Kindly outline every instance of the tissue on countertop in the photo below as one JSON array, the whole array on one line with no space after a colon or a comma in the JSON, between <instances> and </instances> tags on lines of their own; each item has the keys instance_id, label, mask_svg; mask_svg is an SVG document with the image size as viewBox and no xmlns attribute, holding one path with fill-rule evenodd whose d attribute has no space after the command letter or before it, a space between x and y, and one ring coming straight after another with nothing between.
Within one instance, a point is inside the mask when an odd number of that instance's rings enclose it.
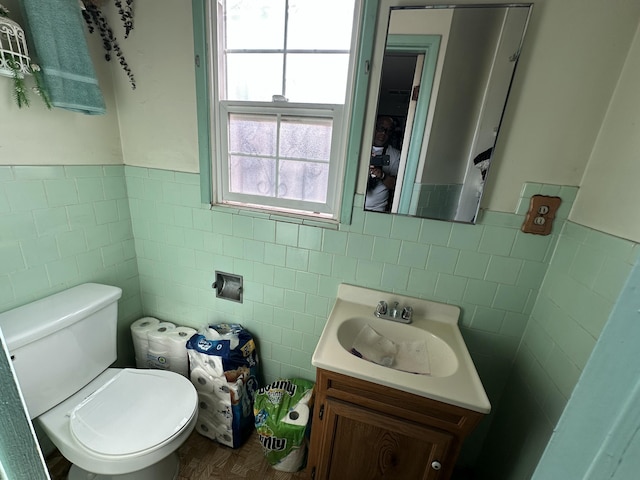
<instances>
[{"instance_id":1,"label":"tissue on countertop","mask_svg":"<svg viewBox=\"0 0 640 480\"><path fill-rule=\"evenodd\" d=\"M352 346L352 353L374 363L389 367L394 364L396 353L396 346L394 342L380 335L369 325L365 325L358 334Z\"/></svg>"},{"instance_id":2,"label":"tissue on countertop","mask_svg":"<svg viewBox=\"0 0 640 480\"><path fill-rule=\"evenodd\" d=\"M427 350L427 346L425 341L413 341L409 342L403 342L397 345L396 363L393 368L411 373L430 375L430 369L429 356Z\"/></svg>"},{"instance_id":3,"label":"tissue on countertop","mask_svg":"<svg viewBox=\"0 0 640 480\"><path fill-rule=\"evenodd\" d=\"M396 344L391 340L379 334L369 325L365 325L358 334L352 346L351 353L364 359L384 366L411 373L428 375L431 373L429 359L426 342L422 340L401 342Z\"/></svg>"}]
</instances>

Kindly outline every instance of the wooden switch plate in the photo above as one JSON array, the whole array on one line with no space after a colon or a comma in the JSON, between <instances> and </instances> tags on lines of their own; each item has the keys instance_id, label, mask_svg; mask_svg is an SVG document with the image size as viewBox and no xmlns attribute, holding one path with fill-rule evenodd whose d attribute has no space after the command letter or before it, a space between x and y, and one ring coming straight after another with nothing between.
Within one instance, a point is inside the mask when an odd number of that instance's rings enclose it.
<instances>
[{"instance_id":1,"label":"wooden switch plate","mask_svg":"<svg viewBox=\"0 0 640 480\"><path fill-rule=\"evenodd\" d=\"M561 203L561 198L556 196L533 195L530 201L530 205L523 224L521 228L522 232L542 235L550 235L552 228L553 220Z\"/></svg>"}]
</instances>

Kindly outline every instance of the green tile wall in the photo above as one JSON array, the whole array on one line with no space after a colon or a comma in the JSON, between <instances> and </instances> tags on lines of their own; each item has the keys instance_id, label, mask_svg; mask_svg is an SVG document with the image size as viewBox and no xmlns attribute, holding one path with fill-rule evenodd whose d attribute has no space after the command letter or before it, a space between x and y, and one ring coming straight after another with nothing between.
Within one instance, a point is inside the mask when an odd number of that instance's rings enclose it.
<instances>
[{"instance_id":1,"label":"green tile wall","mask_svg":"<svg viewBox=\"0 0 640 480\"><path fill-rule=\"evenodd\" d=\"M571 187L525 183L515 214L481 211L476 226L362 212L362 196L356 196L352 224L335 229L321 228L267 215L248 215L237 210L213 209L199 203L199 175L138 167L100 166L0 166L0 312L88 280L122 286L119 363L133 362L128 325L143 314L196 327L218 321L240 321L256 335L266 381L281 376L315 377L310 359L341 282L456 304L462 307L461 328L492 403L501 414L480 426L481 436L490 434L482 458L504 464L503 471L531 472L616 299L638 250L637 245L565 221L578 189ZM559 195L563 200L552 236L524 235L519 229L532 194ZM245 282L244 304L216 299L211 286L215 269L243 275Z\"/></svg>"},{"instance_id":2,"label":"green tile wall","mask_svg":"<svg viewBox=\"0 0 640 480\"><path fill-rule=\"evenodd\" d=\"M352 223L336 230L274 220L268 216L250 216L233 210L213 209L200 203L198 175L126 166L125 170L138 262L144 314L195 327L224 320L240 322L256 336L266 381L282 376L316 377L311 357L335 299L337 287L342 282L455 304L462 307L461 327L490 399L498 402L555 245L556 236L526 236L519 229L525 215L482 212L476 226L362 212L362 196L356 196ZM217 299L211 287L215 270L243 275L245 285L243 304Z\"/></svg>"},{"instance_id":3,"label":"green tile wall","mask_svg":"<svg viewBox=\"0 0 640 480\"><path fill-rule=\"evenodd\" d=\"M111 284L123 288L123 297L119 304L120 331L119 356L129 357L128 325L143 312L139 291L138 271L123 166L0 166L0 311L5 311L81 283L94 282Z\"/></svg>"},{"instance_id":4,"label":"green tile wall","mask_svg":"<svg viewBox=\"0 0 640 480\"><path fill-rule=\"evenodd\" d=\"M311 357L335 298L337 286L343 282L461 305L463 309L461 324L490 396L497 399L518 346L555 242L554 236L530 238L519 231L522 216L484 213L478 225L473 226L362 212L356 205L353 224L334 230L232 213L200 204L198 175L125 166L145 314L195 327L211 322L240 321L258 338L264 374L268 380L281 376L315 377ZM243 304L216 299L211 284L216 270L242 275L245 283Z\"/></svg>"},{"instance_id":5,"label":"green tile wall","mask_svg":"<svg viewBox=\"0 0 640 480\"><path fill-rule=\"evenodd\" d=\"M418 184L416 183L413 190L411 206L409 212L415 212L419 216L427 216L431 218L446 219L455 217L458 200L462 190L462 184Z\"/></svg>"},{"instance_id":6,"label":"green tile wall","mask_svg":"<svg viewBox=\"0 0 640 480\"><path fill-rule=\"evenodd\" d=\"M508 381L481 458L481 463L484 474L499 479L530 478L606 322L639 254L640 248L636 243L615 237L566 221L535 303Z\"/></svg>"}]
</instances>

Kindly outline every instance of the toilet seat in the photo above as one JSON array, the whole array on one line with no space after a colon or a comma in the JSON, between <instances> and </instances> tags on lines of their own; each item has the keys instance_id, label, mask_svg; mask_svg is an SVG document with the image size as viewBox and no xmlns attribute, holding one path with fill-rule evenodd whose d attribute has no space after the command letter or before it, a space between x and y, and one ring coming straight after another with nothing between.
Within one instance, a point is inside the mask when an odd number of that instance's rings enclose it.
<instances>
[{"instance_id":1,"label":"toilet seat","mask_svg":"<svg viewBox=\"0 0 640 480\"><path fill-rule=\"evenodd\" d=\"M186 440L193 430L197 421L198 399L195 387L186 377L170 371L109 368L76 393L37 418L36 421L59 451L75 466L92 474L107 475L123 475L135 472L133 477L117 477L130 480L157 480L166 476L150 473L146 476L141 471L155 468L169 455L173 456L178 447ZM176 431L172 436L169 429L163 430L168 433L164 440L143 433L152 427L145 426L131 434L133 428L126 427L127 435L120 429L114 443L128 442L132 436L142 443L127 446L125 455L103 453L96 450L109 451L109 447L95 443L80 432L80 417L75 414L74 433L71 427L71 417L74 412L81 412L84 419L84 408L77 410L78 406L94 395L97 400L87 402L86 412L99 406L107 397L96 393L127 369L124 380L133 379L141 383L150 378L167 388L150 400L147 393L153 386L146 389L135 386L122 388L117 383L113 394L118 403L108 408L110 418L115 419L124 414L130 418L139 415L147 416L145 411L156 412L156 417L151 419L151 424L166 426L170 424L163 417L171 414L169 410L180 412L179 417L185 416L187 423L180 428L180 419L172 423ZM90 435L104 437L105 433L93 431ZM90 428L96 424L90 421L83 426ZM190 397L185 407L183 395ZM136 453L130 450L147 448ZM182 403L174 408L173 401ZM161 443L148 447L159 440ZM98 479L109 478L98 475ZM133 371L135 376L129 376Z\"/></svg>"},{"instance_id":2,"label":"toilet seat","mask_svg":"<svg viewBox=\"0 0 640 480\"><path fill-rule=\"evenodd\" d=\"M159 370L140 370L124 369L76 406L70 413L69 423L71 434L76 441L90 451L102 455L118 456L135 454L149 450L169 441L185 427L191 418L184 413L191 413L193 402L193 391L184 388L184 377Z\"/></svg>"}]
</instances>

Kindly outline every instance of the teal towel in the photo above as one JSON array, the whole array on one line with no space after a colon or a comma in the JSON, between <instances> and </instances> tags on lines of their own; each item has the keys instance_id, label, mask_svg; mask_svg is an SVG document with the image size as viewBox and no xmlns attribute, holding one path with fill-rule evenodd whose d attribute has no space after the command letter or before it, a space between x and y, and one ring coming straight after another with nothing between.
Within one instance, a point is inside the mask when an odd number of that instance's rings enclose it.
<instances>
[{"instance_id":1,"label":"teal towel","mask_svg":"<svg viewBox=\"0 0 640 480\"><path fill-rule=\"evenodd\" d=\"M77 112L94 115L106 113L103 96L98 84L93 64L90 56L84 31L84 25L78 0L22 0L27 28L37 55L37 63L40 65L45 86L53 106Z\"/></svg>"}]
</instances>

